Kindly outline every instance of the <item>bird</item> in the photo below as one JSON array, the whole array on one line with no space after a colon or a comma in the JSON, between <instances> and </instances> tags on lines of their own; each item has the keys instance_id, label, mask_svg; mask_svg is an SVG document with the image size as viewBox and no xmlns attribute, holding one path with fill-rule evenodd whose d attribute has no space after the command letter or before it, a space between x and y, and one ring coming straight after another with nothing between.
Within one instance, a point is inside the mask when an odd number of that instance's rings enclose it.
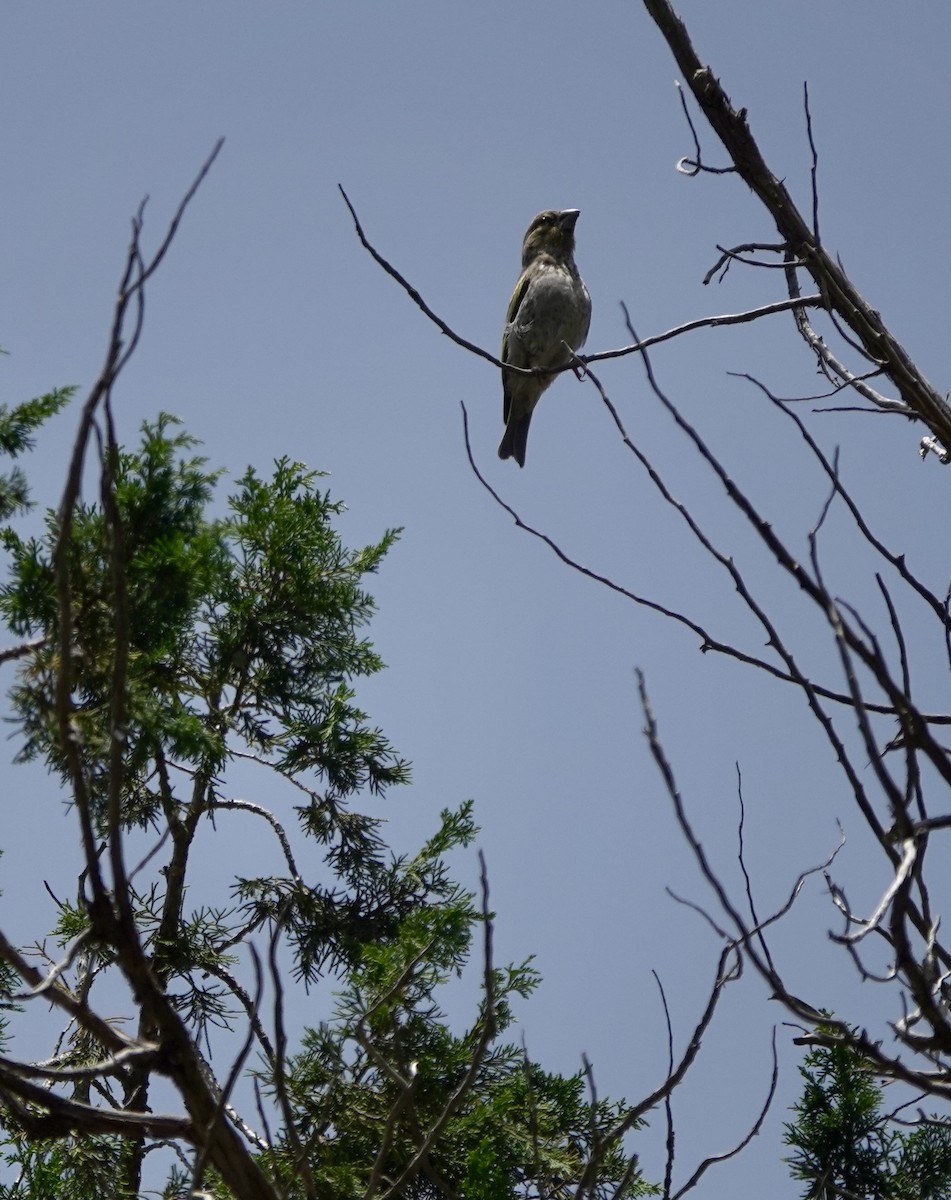
<instances>
[{"instance_id":1,"label":"bird","mask_svg":"<svg viewBox=\"0 0 951 1200\"><path fill-rule=\"evenodd\" d=\"M515 367L556 369L567 365L586 340L591 318L591 298L574 262L574 230L581 210L575 209L541 211L528 226L522 245L522 270L508 307L502 340L501 361ZM503 417L506 428L497 452L502 460L512 457L524 468L528 432L532 414L541 395L553 382L555 374L529 376L503 369Z\"/></svg>"}]
</instances>

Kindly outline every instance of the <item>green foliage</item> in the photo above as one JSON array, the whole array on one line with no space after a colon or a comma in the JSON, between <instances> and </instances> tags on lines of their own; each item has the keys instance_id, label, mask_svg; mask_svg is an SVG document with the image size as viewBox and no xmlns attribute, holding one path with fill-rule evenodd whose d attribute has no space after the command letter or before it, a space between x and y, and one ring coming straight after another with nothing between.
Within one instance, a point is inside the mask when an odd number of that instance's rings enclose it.
<instances>
[{"instance_id":1,"label":"green foliage","mask_svg":"<svg viewBox=\"0 0 951 1200\"><path fill-rule=\"evenodd\" d=\"M216 773L232 755L231 738L243 741L247 750L268 753L275 768L290 777L310 768L324 775L332 798L344 797L366 784L379 791L406 778L406 769L379 732L368 727L345 680L375 672L383 664L357 631L372 614L372 602L359 586L360 577L375 569L397 534L389 531L379 543L354 552L344 550L329 521L342 507L314 489L315 474L285 460L277 464L273 480L264 484L249 470L231 501L231 519L208 520L205 513L219 472L207 470L205 458L185 455L195 443L166 415L144 428L141 449L117 456L114 497L122 539L117 548L102 505L79 505L71 524L67 549L73 635L69 665L75 699L69 715L87 766L94 797L103 802L107 777L99 767L107 758L111 734L113 673L120 650L127 654L125 816L129 825L151 823L162 803L151 781L156 753L168 754L207 777ZM51 511L44 538L22 539L10 530L6 540L12 559L10 580L0 592L0 609L14 633L43 637L44 645L21 677L12 699L25 737L20 758L43 758L66 777L66 762L55 719L56 682L61 671L58 593L54 563L60 529ZM121 605L128 629L128 647L120 646L116 608ZM113 556L119 556L124 594L117 594Z\"/></svg>"},{"instance_id":2,"label":"green foliage","mask_svg":"<svg viewBox=\"0 0 951 1200\"><path fill-rule=\"evenodd\" d=\"M0 1184L0 1200L90 1200L108 1197L112 1200L137 1200L122 1184L120 1166L125 1149L117 1139L94 1135L81 1137L66 1136L51 1142L32 1142L12 1137L0 1144L9 1148L2 1161L15 1173L16 1182L11 1185Z\"/></svg>"},{"instance_id":3,"label":"green foliage","mask_svg":"<svg viewBox=\"0 0 951 1200\"><path fill-rule=\"evenodd\" d=\"M18 979L14 971L0 958L0 1051L5 1051L7 1042L10 1014L22 1011L22 1006L16 1003L12 998L18 990Z\"/></svg>"},{"instance_id":4,"label":"green foliage","mask_svg":"<svg viewBox=\"0 0 951 1200\"><path fill-rule=\"evenodd\" d=\"M215 1047L225 1045L225 1074L233 1064L235 1039L215 1040L251 1028L257 1055L254 1071L270 1123L246 1150L287 1195L367 1196L401 1180L399 1195L423 1198L453 1192L477 1200L573 1194L591 1155L599 1162L588 1195L626 1197L648 1190L629 1158L609 1136L623 1106L587 1099L584 1079L548 1075L516 1046L497 1039L513 1022L513 1006L539 983L530 963L490 968L480 948L486 925L481 905L451 877L446 857L471 844L476 832L470 803L443 813L438 830L415 855L394 856L381 838L379 820L349 808L361 792L381 796L409 777L408 766L356 703L355 682L383 666L363 631L374 610L363 579L377 570L398 531L356 551L344 547L333 523L343 507L318 488L319 475L283 458L267 479L248 469L217 516L209 514L219 477L168 415L144 426L140 445L106 457L101 503L79 503L66 524L51 510L42 535L28 539L7 528L10 575L0 591L0 610L12 632L38 643L21 659L10 702L21 737L19 758L45 762L106 852L118 838L138 837L148 852L125 887L136 934L172 1010L215 1069ZM161 1142L138 1134L81 1137L24 1091L29 1100L0 1113L0 1149L18 1181L0 1194L24 1200L140 1195L148 1156ZM48 1095L121 1113L146 1106L156 1069L149 1061L99 1072L107 1048L77 1023L56 1048L57 1068L84 1071L54 1080ZM98 997L106 981L127 973L128 947L94 923L84 883L75 902L60 901L54 939L59 948L83 946L71 962L74 993ZM208 895L201 855L223 835L231 818L256 825L284 860L282 872L233 877L229 895ZM286 1045L282 1019L268 1030L248 954L256 936L281 1013L288 980L338 988L336 1007ZM457 1032L440 1005L438 992L467 967L482 964L483 992L470 1028ZM189 1192L193 1148L182 1142L164 1168L167 1196ZM267 805L229 794L229 771L238 760L259 772ZM205 1162L205 1185L223 1197L235 1194ZM138 1013L141 1036L161 1040L157 1017ZM298 854L284 825L296 819L305 853ZM252 1102L244 1126L259 1125L260 1109Z\"/></svg>"},{"instance_id":5,"label":"green foliage","mask_svg":"<svg viewBox=\"0 0 951 1200\"><path fill-rule=\"evenodd\" d=\"M607 1102L589 1103L581 1074L568 1079L545 1073L513 1043L480 1047L487 1014L485 1002L469 1030L453 1032L436 998L438 988L463 968L482 920L471 895L449 884L439 900L406 916L392 939L365 944L351 967L332 1018L307 1031L300 1052L291 1059L285 1077L294 1128L268 1162L288 1184L300 1145L321 1147L312 1167L318 1193L346 1199L364 1196L372 1167L390 1183L402 1177L427 1131L439 1128L422 1177L410 1178L400 1195L420 1198L454 1193L468 1197L567 1196L576 1185L589 1153L618 1119L623 1106ZM497 1031L504 1034L512 1022L511 999L528 996L540 982L529 962L492 971L492 1007ZM404 869L415 878L431 877L439 868L438 856L458 838L463 845L474 835L469 804L457 813L445 812L440 832ZM634 1196L646 1191L638 1174L618 1192L628 1158L614 1145L605 1155L593 1195ZM272 1072L260 1076L273 1095L280 1087Z\"/></svg>"},{"instance_id":6,"label":"green foliage","mask_svg":"<svg viewBox=\"0 0 951 1200\"><path fill-rule=\"evenodd\" d=\"M33 434L46 420L64 407L74 393L75 388L63 388L23 403L11 409L4 405L0 405L0 455L13 458L33 448L35 441ZM29 491L25 475L19 467L14 467L8 474L0 474L0 522L29 507Z\"/></svg>"},{"instance_id":7,"label":"green foliage","mask_svg":"<svg viewBox=\"0 0 951 1200\"><path fill-rule=\"evenodd\" d=\"M882 1114L882 1091L855 1049L843 1043L810 1050L800 1071L806 1081L802 1097L794 1109L798 1120L786 1125L785 1143L796 1150L788 1160L794 1177L808 1182L803 1197L819 1200L945 1200L951 1197L951 1127L937 1118L908 1129L897 1126L887 1114Z\"/></svg>"}]
</instances>

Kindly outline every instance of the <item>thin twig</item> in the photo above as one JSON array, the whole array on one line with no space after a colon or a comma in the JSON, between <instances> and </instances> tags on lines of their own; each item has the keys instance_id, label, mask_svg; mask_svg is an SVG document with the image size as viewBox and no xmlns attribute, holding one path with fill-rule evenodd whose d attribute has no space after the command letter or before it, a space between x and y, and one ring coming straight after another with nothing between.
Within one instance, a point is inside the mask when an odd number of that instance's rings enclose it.
<instances>
[{"instance_id":1,"label":"thin twig","mask_svg":"<svg viewBox=\"0 0 951 1200\"><path fill-rule=\"evenodd\" d=\"M664 1098L664 1106L666 1130L666 1161L663 1188L663 1196L666 1200L670 1199L675 1156L675 1132L671 1096L669 1092ZM674 1050L672 1025L668 1003L663 984L657 971L651 970L660 994L665 1020L667 1035L668 1065L666 1069L669 1077L674 1069Z\"/></svg>"},{"instance_id":2,"label":"thin twig","mask_svg":"<svg viewBox=\"0 0 951 1200\"><path fill-rule=\"evenodd\" d=\"M709 1168L726 1161L740 1153L759 1133L773 1102L778 1084L779 1069L776 1042L776 1031L774 1026L771 1039L772 1059L772 1070L767 1096L759 1114L747 1134L733 1147L722 1154L711 1156L703 1160L687 1181L669 1200L679 1200L694 1188Z\"/></svg>"}]
</instances>

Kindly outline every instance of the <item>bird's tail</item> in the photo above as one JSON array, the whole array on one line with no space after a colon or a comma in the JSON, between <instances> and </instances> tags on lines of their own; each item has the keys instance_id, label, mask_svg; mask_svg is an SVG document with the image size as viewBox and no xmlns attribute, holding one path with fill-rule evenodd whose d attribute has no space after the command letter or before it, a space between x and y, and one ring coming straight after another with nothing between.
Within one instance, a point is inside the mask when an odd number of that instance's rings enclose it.
<instances>
[{"instance_id":1,"label":"bird's tail","mask_svg":"<svg viewBox=\"0 0 951 1200\"><path fill-rule=\"evenodd\" d=\"M527 439L531 418L531 413L521 416L512 416L507 425L498 450L499 459L507 459L514 456L520 467L524 467L527 444Z\"/></svg>"}]
</instances>

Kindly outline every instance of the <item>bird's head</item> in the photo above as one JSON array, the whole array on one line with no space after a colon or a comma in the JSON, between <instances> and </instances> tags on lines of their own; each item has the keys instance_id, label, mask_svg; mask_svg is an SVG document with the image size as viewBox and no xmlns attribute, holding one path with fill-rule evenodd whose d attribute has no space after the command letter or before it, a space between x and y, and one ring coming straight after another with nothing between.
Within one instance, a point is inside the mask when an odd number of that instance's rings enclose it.
<instances>
[{"instance_id":1,"label":"bird's head","mask_svg":"<svg viewBox=\"0 0 951 1200\"><path fill-rule=\"evenodd\" d=\"M547 210L540 213L534 218L525 234L522 251L522 265L523 269L532 263L539 255L546 254L560 261L566 261L572 257L575 245L574 228L581 211L577 209L558 210Z\"/></svg>"}]
</instances>

